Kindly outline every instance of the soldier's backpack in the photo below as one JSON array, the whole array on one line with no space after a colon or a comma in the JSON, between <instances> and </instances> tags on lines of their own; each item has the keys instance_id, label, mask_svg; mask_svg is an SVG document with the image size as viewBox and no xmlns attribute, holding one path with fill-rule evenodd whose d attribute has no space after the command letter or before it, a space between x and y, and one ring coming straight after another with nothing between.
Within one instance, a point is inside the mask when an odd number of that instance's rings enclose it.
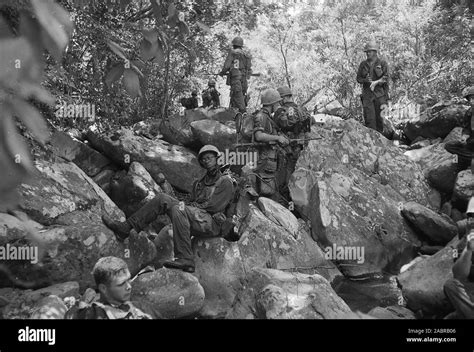
<instances>
[{"instance_id":1,"label":"soldier's backpack","mask_svg":"<svg viewBox=\"0 0 474 352\"><path fill-rule=\"evenodd\" d=\"M255 117L259 111L255 111L255 112L250 114L248 113L238 113L236 116L236 126L238 138L240 143L254 143L254 123Z\"/></svg>"}]
</instances>

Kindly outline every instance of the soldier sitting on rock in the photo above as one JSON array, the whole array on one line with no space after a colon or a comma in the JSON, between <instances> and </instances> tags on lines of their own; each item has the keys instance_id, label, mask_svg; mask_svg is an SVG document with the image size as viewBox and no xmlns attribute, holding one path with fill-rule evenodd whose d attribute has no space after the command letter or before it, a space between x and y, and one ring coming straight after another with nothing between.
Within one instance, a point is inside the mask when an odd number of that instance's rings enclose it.
<instances>
[{"instance_id":1,"label":"soldier sitting on rock","mask_svg":"<svg viewBox=\"0 0 474 352\"><path fill-rule=\"evenodd\" d=\"M196 90L191 93L191 97L186 98L182 98L181 101L182 106L189 110L195 109L199 107L199 105L197 97L198 94Z\"/></svg>"},{"instance_id":2,"label":"soldier sitting on rock","mask_svg":"<svg viewBox=\"0 0 474 352\"><path fill-rule=\"evenodd\" d=\"M105 214L102 218L105 225L115 232L120 239L124 239L128 237L131 230L134 229L138 232L144 229L160 215L166 214L171 218L173 226L173 236L175 260L163 263L165 267L179 269L188 272L194 272L195 267L191 243L191 236L207 238L217 237L221 235L226 238L234 227L230 219L232 215L231 205L233 204L235 187L233 178L229 175L222 173L217 161L220 156L219 150L215 146L207 145L199 150L198 158L200 165L208 171L202 179L195 182L191 196L191 204L187 205L164 193L159 194L130 217L124 222L115 221Z\"/></svg>"},{"instance_id":3,"label":"soldier sitting on rock","mask_svg":"<svg viewBox=\"0 0 474 352\"><path fill-rule=\"evenodd\" d=\"M453 141L446 143L445 148L450 153L458 155L459 159L458 166L459 171L469 168L471 164L474 157L474 86L466 88L463 92L463 96L467 99L471 106L471 116L468 122L468 132L470 136L466 142Z\"/></svg>"},{"instance_id":4,"label":"soldier sitting on rock","mask_svg":"<svg viewBox=\"0 0 474 352\"><path fill-rule=\"evenodd\" d=\"M453 278L447 281L444 286L444 290L445 294L456 311L445 318L470 319L474 319L474 259L473 255L474 247L474 197L472 197L469 203L467 213L468 226L467 235L459 243L455 253L455 263L452 269L453 274Z\"/></svg>"},{"instance_id":5,"label":"soldier sitting on rock","mask_svg":"<svg viewBox=\"0 0 474 352\"><path fill-rule=\"evenodd\" d=\"M161 314L155 310L152 306L141 302L130 302L131 294L131 276L127 265L125 261L116 257L105 257L98 260L94 267L92 272L97 288L100 293L100 299L90 305L80 301L79 306L74 306L66 315L66 319L158 319L162 318Z\"/></svg>"}]
</instances>

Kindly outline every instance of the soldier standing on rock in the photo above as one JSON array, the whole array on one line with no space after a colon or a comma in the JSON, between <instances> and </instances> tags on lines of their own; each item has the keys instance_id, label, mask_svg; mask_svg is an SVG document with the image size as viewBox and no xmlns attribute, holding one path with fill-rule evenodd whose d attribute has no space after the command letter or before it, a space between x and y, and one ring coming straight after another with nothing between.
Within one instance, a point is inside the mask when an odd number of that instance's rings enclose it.
<instances>
[{"instance_id":1,"label":"soldier standing on rock","mask_svg":"<svg viewBox=\"0 0 474 352\"><path fill-rule=\"evenodd\" d=\"M220 107L220 93L218 92L216 88L216 84L215 80L211 79L208 83L208 87L207 89L203 91L202 95L203 107L205 108L210 107L215 109L219 107Z\"/></svg>"},{"instance_id":2,"label":"soldier standing on rock","mask_svg":"<svg viewBox=\"0 0 474 352\"><path fill-rule=\"evenodd\" d=\"M453 141L446 143L445 148L448 152L458 155L458 170L461 171L468 168L471 164L474 157L474 86L468 87L462 92L465 99L467 99L471 106L471 116L468 122L468 132L470 135L466 142Z\"/></svg>"},{"instance_id":3,"label":"soldier standing on rock","mask_svg":"<svg viewBox=\"0 0 474 352\"><path fill-rule=\"evenodd\" d=\"M278 91L282 99L282 106L276 111L274 120L280 131L281 131L290 139L301 139L305 138L305 133L310 132L311 121L312 121L310 113L304 108L298 106L293 99L293 93L289 87L279 87ZM289 199L289 193L288 186L289 180L295 169L296 163L303 148L303 145L298 143L291 143L289 147L286 148L287 152L285 157L281 158L282 164L279 171L279 183L283 194Z\"/></svg>"},{"instance_id":4,"label":"soldier standing on rock","mask_svg":"<svg viewBox=\"0 0 474 352\"><path fill-rule=\"evenodd\" d=\"M142 231L160 215L166 214L171 218L173 229L173 236L175 261L164 262L164 267L179 269L188 272L194 272L195 267L191 243L191 236L206 238L217 237L221 235L226 238L227 234L235 227L228 219L232 217L229 207L234 199L234 183L231 176L222 174L217 161L220 156L219 150L215 146L207 145L199 150L198 159L200 164L207 172L203 178L194 183L191 198L191 205L187 205L164 193L160 193L130 217L125 222L115 221L105 214L102 218L105 225L115 232L120 239L124 239L128 237L131 230Z\"/></svg>"},{"instance_id":5,"label":"soldier standing on rock","mask_svg":"<svg viewBox=\"0 0 474 352\"><path fill-rule=\"evenodd\" d=\"M224 63L223 68L219 74L221 76L227 75L227 79L226 84L230 86L230 108L236 108L241 113L245 113L248 100L247 94L248 86L248 80L252 72L250 55L243 50L244 41L241 37L237 37L232 40L233 49L230 50Z\"/></svg>"},{"instance_id":6,"label":"soldier standing on rock","mask_svg":"<svg viewBox=\"0 0 474 352\"><path fill-rule=\"evenodd\" d=\"M279 150L275 144L278 143L282 146L286 146L290 143L286 137L278 134L278 127L271 117L276 112L280 106L281 98L280 93L274 89L268 89L263 92L261 98L262 107L258 112L254 118L254 138L256 142L265 144L258 147L258 158L255 173L257 177L255 181L256 185L256 189L260 196L264 196L278 201L278 179L277 174L278 168L278 156Z\"/></svg>"},{"instance_id":7,"label":"soldier standing on rock","mask_svg":"<svg viewBox=\"0 0 474 352\"><path fill-rule=\"evenodd\" d=\"M362 94L361 96L364 114L365 125L383 134L383 120L381 113L389 98L388 89L389 70L387 62L379 58L377 54L378 50L378 46L375 42L371 42L366 45L364 50L368 59L360 64L357 74L357 82L362 84Z\"/></svg>"},{"instance_id":8,"label":"soldier standing on rock","mask_svg":"<svg viewBox=\"0 0 474 352\"><path fill-rule=\"evenodd\" d=\"M473 255L474 247L474 198L472 196L468 206L467 213L468 231L466 236L460 241L456 250L455 263L452 269L453 274L453 278L447 281L444 286L444 292L454 308L455 312L450 314L447 318L474 319L474 259Z\"/></svg>"}]
</instances>

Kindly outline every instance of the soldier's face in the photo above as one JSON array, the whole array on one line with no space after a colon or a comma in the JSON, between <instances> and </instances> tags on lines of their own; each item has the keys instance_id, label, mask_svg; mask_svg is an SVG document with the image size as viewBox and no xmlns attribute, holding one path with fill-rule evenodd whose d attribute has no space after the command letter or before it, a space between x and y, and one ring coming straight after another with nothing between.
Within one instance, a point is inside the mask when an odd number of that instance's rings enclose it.
<instances>
[{"instance_id":1,"label":"soldier's face","mask_svg":"<svg viewBox=\"0 0 474 352\"><path fill-rule=\"evenodd\" d=\"M366 55L368 60L371 60L375 58L377 54L377 51L373 50L368 50L370 51L366 51Z\"/></svg>"},{"instance_id":2,"label":"soldier's face","mask_svg":"<svg viewBox=\"0 0 474 352\"><path fill-rule=\"evenodd\" d=\"M204 153L201 158L201 163L205 169L210 170L216 167L217 163L217 158L215 154L211 152L207 153Z\"/></svg>"},{"instance_id":3,"label":"soldier's face","mask_svg":"<svg viewBox=\"0 0 474 352\"><path fill-rule=\"evenodd\" d=\"M103 284L99 285L99 289L105 297L109 303L116 304L121 304L126 302L130 300L131 294L131 275L128 269L120 272L112 278L110 283L107 285Z\"/></svg>"}]
</instances>

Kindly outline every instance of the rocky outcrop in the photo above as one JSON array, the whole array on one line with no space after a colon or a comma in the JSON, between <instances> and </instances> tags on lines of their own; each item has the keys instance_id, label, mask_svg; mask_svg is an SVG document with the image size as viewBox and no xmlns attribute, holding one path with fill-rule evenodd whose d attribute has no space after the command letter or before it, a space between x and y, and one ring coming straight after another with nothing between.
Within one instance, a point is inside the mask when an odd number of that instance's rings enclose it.
<instances>
[{"instance_id":1,"label":"rocky outcrop","mask_svg":"<svg viewBox=\"0 0 474 352\"><path fill-rule=\"evenodd\" d=\"M416 229L421 234L432 243L437 244L445 245L453 239L458 233L456 225L447 215L437 213L423 206L414 202L408 202L402 205L402 213L405 217Z\"/></svg>"},{"instance_id":2,"label":"rocky outcrop","mask_svg":"<svg viewBox=\"0 0 474 352\"><path fill-rule=\"evenodd\" d=\"M3 214L0 220L0 245L12 248L22 247L33 250L31 255L37 254L36 260L11 260L4 263L18 280L32 281L36 286L41 286L68 281L78 281L82 286L93 285L91 273L93 266L100 257L111 255L122 258L127 262L132 273L136 273L154 259L156 252L155 246L148 239L145 233L133 234L126 243L119 243L113 233L102 223L101 216L105 212L117 219L124 218L124 215L100 188L78 167L72 163L54 162L43 160L37 160L35 173L30 183L20 185L20 191L24 199L21 208L36 224L33 229L9 215ZM11 285L10 280L2 279L1 285Z\"/></svg>"},{"instance_id":3,"label":"rocky outcrop","mask_svg":"<svg viewBox=\"0 0 474 352\"><path fill-rule=\"evenodd\" d=\"M97 175L106 168L111 165L111 161L101 154L84 143L72 137L68 133L58 131L52 134L50 142L54 154L65 159L65 160L73 162L83 170L89 177L93 177Z\"/></svg>"},{"instance_id":4,"label":"rocky outcrop","mask_svg":"<svg viewBox=\"0 0 474 352\"><path fill-rule=\"evenodd\" d=\"M234 150L234 146L232 145L236 143L236 130L229 127L217 121L207 120L199 120L191 123L191 129L193 134L197 141L199 141L200 145L205 145L210 144L215 146L222 152L226 150Z\"/></svg>"},{"instance_id":5,"label":"rocky outcrop","mask_svg":"<svg viewBox=\"0 0 474 352\"><path fill-rule=\"evenodd\" d=\"M444 149L445 143L431 145L423 148L405 152L405 155L411 160L419 164L423 170L423 173L431 185L438 190L450 196L453 191L457 173L457 163L455 157Z\"/></svg>"},{"instance_id":6,"label":"rocky outcrop","mask_svg":"<svg viewBox=\"0 0 474 352\"><path fill-rule=\"evenodd\" d=\"M351 311L345 302L336 294L327 280L319 275L309 275L292 272L286 272L278 270L261 268L255 268L249 273L241 290L238 294L233 309L228 315L227 319L247 319L251 318L266 319L337 319Z\"/></svg>"},{"instance_id":7,"label":"rocky outcrop","mask_svg":"<svg viewBox=\"0 0 474 352\"><path fill-rule=\"evenodd\" d=\"M0 295L6 298L10 302L4 308L4 315L6 319L63 319L67 310L64 300L68 297L79 298L79 284L76 282L65 282L41 289L37 290L22 290L10 288L6 288L0 289Z\"/></svg>"},{"instance_id":8,"label":"rocky outcrop","mask_svg":"<svg viewBox=\"0 0 474 352\"><path fill-rule=\"evenodd\" d=\"M304 272L313 274L317 273L331 281L340 274L333 264L324 258L324 254L302 226L295 237L285 229L264 216L262 212L253 205L250 205L250 211L240 226L239 231L241 237L238 242L228 242L221 238L204 240L194 240L193 245L196 264L196 275L204 289L206 294L206 302L201 314L207 317L223 317L234 303L237 292L242 288L242 281L254 267Z\"/></svg>"},{"instance_id":9,"label":"rocky outcrop","mask_svg":"<svg viewBox=\"0 0 474 352\"><path fill-rule=\"evenodd\" d=\"M110 197L114 202L125 214L128 218L150 200L154 198L158 194L164 192L161 188L141 164L137 162L133 162L130 166L128 173L124 172L117 174L112 180L110 187Z\"/></svg>"},{"instance_id":10,"label":"rocky outcrop","mask_svg":"<svg viewBox=\"0 0 474 352\"><path fill-rule=\"evenodd\" d=\"M132 300L147 303L151 305L160 312L164 318L173 319L193 316L197 314L203 306L204 300L204 290L198 281L193 275L177 270L171 270L163 268L153 272L140 275L133 283L132 288Z\"/></svg>"},{"instance_id":11,"label":"rocky outcrop","mask_svg":"<svg viewBox=\"0 0 474 352\"><path fill-rule=\"evenodd\" d=\"M101 152L126 170L132 162L136 161L143 165L155 181L159 184L160 174L164 175L171 185L182 191L191 192L192 186L194 181L202 176L205 171L200 167L195 155L184 147L176 146L160 140L150 140L144 137L136 136L130 131L123 129L114 133L100 134L89 131L87 137L93 147Z\"/></svg>"},{"instance_id":12,"label":"rocky outcrop","mask_svg":"<svg viewBox=\"0 0 474 352\"><path fill-rule=\"evenodd\" d=\"M451 102L441 102L428 109L424 110L418 118L410 120L405 126L404 133L408 138L410 140L414 140L416 137L421 136L429 139L444 138L456 127L462 127L466 125L468 120L467 114L469 107L461 103Z\"/></svg>"},{"instance_id":13,"label":"rocky outcrop","mask_svg":"<svg viewBox=\"0 0 474 352\"><path fill-rule=\"evenodd\" d=\"M441 317L448 313L450 309L449 304L443 290L444 285L448 279L452 278L452 270L454 254L453 250L457 245L459 239L455 238L442 250L432 256L418 262L402 273L398 276L398 280L401 286L404 297L407 303L407 307L414 312L421 311L427 315L437 314L437 316Z\"/></svg>"},{"instance_id":14,"label":"rocky outcrop","mask_svg":"<svg viewBox=\"0 0 474 352\"><path fill-rule=\"evenodd\" d=\"M461 204L465 206L468 202L470 198L474 196L474 175L471 169L466 169L468 170L461 171L457 176L455 183L453 194L453 201Z\"/></svg>"},{"instance_id":15,"label":"rocky outcrop","mask_svg":"<svg viewBox=\"0 0 474 352\"><path fill-rule=\"evenodd\" d=\"M322 139L310 142L300 157L289 185L292 199L299 213L311 221L312 236L323 248L335 246L345 249L365 249L365 259L362 264L349 260L339 262L341 271L347 276L357 276L386 271L397 272L400 266L413 258L420 243L413 231L401 216L399 206L406 201L413 200L434 209L439 209L441 200L438 193L429 186L418 166L403 155L402 151L378 133L365 127L355 121L350 120L341 122L338 129L312 128L313 135L321 135Z\"/></svg>"},{"instance_id":16,"label":"rocky outcrop","mask_svg":"<svg viewBox=\"0 0 474 352\"><path fill-rule=\"evenodd\" d=\"M371 310L368 314L369 315L379 319L410 319L412 320L417 318L414 313L408 309L402 306L391 306L389 307L377 307Z\"/></svg>"}]
</instances>

